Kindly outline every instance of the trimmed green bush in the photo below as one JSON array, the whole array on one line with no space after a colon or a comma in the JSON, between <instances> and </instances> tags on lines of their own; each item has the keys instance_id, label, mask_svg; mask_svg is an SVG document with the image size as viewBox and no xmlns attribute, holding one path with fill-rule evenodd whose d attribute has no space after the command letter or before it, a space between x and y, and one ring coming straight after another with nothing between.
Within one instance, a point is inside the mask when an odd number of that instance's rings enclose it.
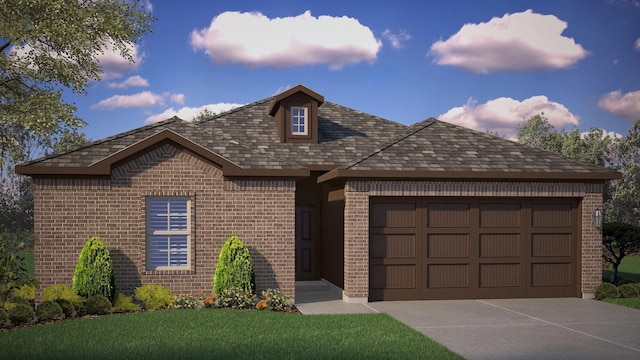
<instances>
[{"instance_id":1,"label":"trimmed green bush","mask_svg":"<svg viewBox=\"0 0 640 360\"><path fill-rule=\"evenodd\" d=\"M125 294L117 292L115 295L113 302L113 312L135 312L140 310L140 306L133 303L131 296L126 296Z\"/></svg>"},{"instance_id":2,"label":"trimmed green bush","mask_svg":"<svg viewBox=\"0 0 640 360\"><path fill-rule=\"evenodd\" d=\"M237 236L233 236L227 239L220 252L213 280L213 293L220 295L226 290L234 288L242 290L251 294L255 293L255 275L252 260L249 250Z\"/></svg>"},{"instance_id":3,"label":"trimmed green bush","mask_svg":"<svg viewBox=\"0 0 640 360\"><path fill-rule=\"evenodd\" d=\"M10 321L7 312L4 308L0 308L0 327L6 326L10 324Z\"/></svg>"},{"instance_id":4,"label":"trimmed green bush","mask_svg":"<svg viewBox=\"0 0 640 360\"><path fill-rule=\"evenodd\" d=\"M608 283L603 283L599 285L596 287L595 298L599 300L619 298L620 296L618 289L614 284Z\"/></svg>"},{"instance_id":5,"label":"trimmed green bush","mask_svg":"<svg viewBox=\"0 0 640 360\"><path fill-rule=\"evenodd\" d=\"M64 313L62 308L57 302L53 301L44 301L38 305L36 310L36 314L39 320L44 320L42 321L51 320L56 320L64 318Z\"/></svg>"},{"instance_id":6,"label":"trimmed green bush","mask_svg":"<svg viewBox=\"0 0 640 360\"><path fill-rule=\"evenodd\" d=\"M24 285L20 287L13 290L13 292L12 296L15 297L19 297L27 300L32 301L35 299L35 286L31 285Z\"/></svg>"},{"instance_id":7,"label":"trimmed green bush","mask_svg":"<svg viewBox=\"0 0 640 360\"><path fill-rule=\"evenodd\" d=\"M78 259L73 279L73 288L77 290L78 294L87 298L94 295L102 295L111 300L114 296L115 290L115 280L110 255L108 250L98 237L91 237L85 243Z\"/></svg>"},{"instance_id":8,"label":"trimmed green bush","mask_svg":"<svg viewBox=\"0 0 640 360\"><path fill-rule=\"evenodd\" d=\"M100 294L96 294L89 297L86 302L85 306L85 310L87 314L94 315L103 315L111 313L112 309L110 300L106 297Z\"/></svg>"},{"instance_id":9,"label":"trimmed green bush","mask_svg":"<svg viewBox=\"0 0 640 360\"><path fill-rule=\"evenodd\" d=\"M8 316L12 324L18 325L21 324L31 323L35 322L36 318L35 314L31 306L23 304L24 303L19 303L7 311Z\"/></svg>"},{"instance_id":10,"label":"trimmed green bush","mask_svg":"<svg viewBox=\"0 0 640 360\"><path fill-rule=\"evenodd\" d=\"M638 289L634 284L630 283L629 284L625 284L618 287L618 290L621 298L633 298L638 297L639 293Z\"/></svg>"},{"instance_id":11,"label":"trimmed green bush","mask_svg":"<svg viewBox=\"0 0 640 360\"><path fill-rule=\"evenodd\" d=\"M135 290L135 299L142 302L145 308L150 310L154 310L162 308L168 308L172 306L174 298L171 293L171 289L164 287L160 285L152 284L148 284L140 287Z\"/></svg>"},{"instance_id":12,"label":"trimmed green bush","mask_svg":"<svg viewBox=\"0 0 640 360\"><path fill-rule=\"evenodd\" d=\"M31 305L30 301L21 297L18 297L12 296L4 303L4 307L7 311L19 304L27 305L27 306L31 307Z\"/></svg>"},{"instance_id":13,"label":"trimmed green bush","mask_svg":"<svg viewBox=\"0 0 640 360\"><path fill-rule=\"evenodd\" d=\"M65 317L65 318L69 319L70 318L76 317L77 314L76 309L72 302L67 299L60 298L54 300L61 308Z\"/></svg>"},{"instance_id":14,"label":"trimmed green bush","mask_svg":"<svg viewBox=\"0 0 640 360\"><path fill-rule=\"evenodd\" d=\"M42 299L43 301L48 300L54 301L58 299L65 299L70 301L74 306L76 310L82 309L84 305L85 299L78 295L77 291L71 287L67 285L53 285L43 289Z\"/></svg>"}]
</instances>

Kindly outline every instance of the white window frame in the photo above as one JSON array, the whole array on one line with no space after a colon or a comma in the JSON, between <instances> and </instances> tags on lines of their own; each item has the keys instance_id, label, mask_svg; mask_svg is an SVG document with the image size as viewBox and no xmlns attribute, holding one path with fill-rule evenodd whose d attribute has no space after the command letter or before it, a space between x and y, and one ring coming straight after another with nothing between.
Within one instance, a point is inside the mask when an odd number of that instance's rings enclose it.
<instances>
[{"instance_id":1,"label":"white window frame","mask_svg":"<svg viewBox=\"0 0 640 360\"><path fill-rule=\"evenodd\" d=\"M292 106L290 110L291 114L291 135L308 135L309 121L308 119L309 115L308 116L309 111L307 107ZM303 116L300 116L294 113L301 110L303 111ZM296 131L296 127L300 127L301 125L304 129L304 131ZM299 122L302 121L302 123Z\"/></svg>"},{"instance_id":2,"label":"white window frame","mask_svg":"<svg viewBox=\"0 0 640 360\"><path fill-rule=\"evenodd\" d=\"M167 270L189 270L191 267L191 223L192 219L191 212L191 199L184 197L168 197L154 196L146 198L146 215L145 219L146 227L146 267L148 271ZM182 230L152 230L150 225L152 216L151 209L151 202L159 200L163 201L178 200L186 200L186 229ZM167 246L167 265L163 266L151 266L151 237L155 235L174 236L186 236L187 240L187 247L186 251L187 261L186 265L176 266L171 266L170 256L172 252L169 238ZM185 213L172 213L169 206L165 215L170 218L171 216L184 216ZM168 223L170 225L170 219Z\"/></svg>"}]
</instances>

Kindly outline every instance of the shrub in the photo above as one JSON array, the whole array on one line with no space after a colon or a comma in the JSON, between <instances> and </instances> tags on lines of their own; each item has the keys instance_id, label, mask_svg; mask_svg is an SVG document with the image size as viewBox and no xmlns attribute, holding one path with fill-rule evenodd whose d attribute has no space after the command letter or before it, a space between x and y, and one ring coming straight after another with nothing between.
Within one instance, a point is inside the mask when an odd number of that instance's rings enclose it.
<instances>
[{"instance_id":1,"label":"shrub","mask_svg":"<svg viewBox=\"0 0 640 360\"><path fill-rule=\"evenodd\" d=\"M13 290L13 297L19 297L27 300L32 301L35 299L35 286L31 285L24 285L20 287Z\"/></svg>"},{"instance_id":2,"label":"shrub","mask_svg":"<svg viewBox=\"0 0 640 360\"><path fill-rule=\"evenodd\" d=\"M135 312L140 310L140 306L133 303L131 296L127 296L119 292L115 294L113 302L113 312Z\"/></svg>"},{"instance_id":3,"label":"shrub","mask_svg":"<svg viewBox=\"0 0 640 360\"><path fill-rule=\"evenodd\" d=\"M36 319L35 314L31 307L31 306L21 303L16 305L7 311L9 319L12 323L16 325L35 322Z\"/></svg>"},{"instance_id":4,"label":"shrub","mask_svg":"<svg viewBox=\"0 0 640 360\"><path fill-rule=\"evenodd\" d=\"M11 297L15 289L25 285L39 286L39 282L32 277L29 273L26 266L24 257L17 253L22 250L24 244L16 239L16 234L0 233L0 307L2 307L7 299Z\"/></svg>"},{"instance_id":5,"label":"shrub","mask_svg":"<svg viewBox=\"0 0 640 360\"><path fill-rule=\"evenodd\" d=\"M100 294L96 294L89 297L86 302L85 306L85 310L87 314L100 315L110 314L112 310L111 303L108 298Z\"/></svg>"},{"instance_id":6,"label":"shrub","mask_svg":"<svg viewBox=\"0 0 640 360\"><path fill-rule=\"evenodd\" d=\"M7 312L4 308L0 308L0 327L6 326L10 324L10 321Z\"/></svg>"},{"instance_id":7,"label":"shrub","mask_svg":"<svg viewBox=\"0 0 640 360\"><path fill-rule=\"evenodd\" d=\"M277 289L268 289L261 292L261 296L265 301L267 306L271 309L283 309L289 306L289 301L287 297L281 290Z\"/></svg>"},{"instance_id":8,"label":"shrub","mask_svg":"<svg viewBox=\"0 0 640 360\"><path fill-rule=\"evenodd\" d=\"M135 299L142 302L145 308L151 310L163 308L167 308L173 305L173 297L170 289L159 285L151 284L140 286L140 288L135 289Z\"/></svg>"},{"instance_id":9,"label":"shrub","mask_svg":"<svg viewBox=\"0 0 640 360\"><path fill-rule=\"evenodd\" d=\"M68 300L73 304L76 309L81 309L84 305L85 299L78 295L77 291L71 287L66 285L53 285L43 289L42 300L50 300L54 301L58 299L64 299Z\"/></svg>"},{"instance_id":10,"label":"shrub","mask_svg":"<svg viewBox=\"0 0 640 360\"><path fill-rule=\"evenodd\" d=\"M80 253L73 278L73 286L81 296L88 297L95 295L102 295L112 300L116 289L114 285L115 280L109 252L105 245L100 241L98 237L91 237L85 243Z\"/></svg>"},{"instance_id":11,"label":"shrub","mask_svg":"<svg viewBox=\"0 0 640 360\"><path fill-rule=\"evenodd\" d=\"M192 295L184 294L174 296L174 302L173 307L176 309L195 309L202 308L197 298Z\"/></svg>"},{"instance_id":12,"label":"shrub","mask_svg":"<svg viewBox=\"0 0 640 360\"><path fill-rule=\"evenodd\" d=\"M26 299L19 297L15 297L15 296L10 298L5 302L4 307L7 311L19 304L22 304L31 307L31 303Z\"/></svg>"},{"instance_id":13,"label":"shrub","mask_svg":"<svg viewBox=\"0 0 640 360\"><path fill-rule=\"evenodd\" d=\"M67 318L72 318L76 316L77 314L76 309L72 302L67 299L60 298L54 300L61 308L66 319Z\"/></svg>"},{"instance_id":14,"label":"shrub","mask_svg":"<svg viewBox=\"0 0 640 360\"><path fill-rule=\"evenodd\" d=\"M219 294L216 299L216 306L222 308L242 309L254 307L253 299L254 299L250 293L242 289L236 288L229 288L231 289L224 290Z\"/></svg>"},{"instance_id":15,"label":"shrub","mask_svg":"<svg viewBox=\"0 0 640 360\"><path fill-rule=\"evenodd\" d=\"M255 276L251 256L249 250L237 236L233 236L227 239L220 252L214 275L213 284L213 291L217 294L221 294L226 290L234 288L239 289L252 294L255 290Z\"/></svg>"},{"instance_id":16,"label":"shrub","mask_svg":"<svg viewBox=\"0 0 640 360\"><path fill-rule=\"evenodd\" d=\"M633 298L638 297L639 293L639 291L637 287L633 284L629 283L630 284L625 284L618 287L618 290L620 294L620 297L625 298Z\"/></svg>"},{"instance_id":17,"label":"shrub","mask_svg":"<svg viewBox=\"0 0 640 360\"><path fill-rule=\"evenodd\" d=\"M44 301L38 305L36 310L36 314L39 320L52 320L63 319L65 316L62 308L57 302L53 301Z\"/></svg>"},{"instance_id":18,"label":"shrub","mask_svg":"<svg viewBox=\"0 0 640 360\"><path fill-rule=\"evenodd\" d=\"M599 300L619 298L620 296L618 289L614 284L608 283L603 283L599 285L596 287L595 298Z\"/></svg>"}]
</instances>

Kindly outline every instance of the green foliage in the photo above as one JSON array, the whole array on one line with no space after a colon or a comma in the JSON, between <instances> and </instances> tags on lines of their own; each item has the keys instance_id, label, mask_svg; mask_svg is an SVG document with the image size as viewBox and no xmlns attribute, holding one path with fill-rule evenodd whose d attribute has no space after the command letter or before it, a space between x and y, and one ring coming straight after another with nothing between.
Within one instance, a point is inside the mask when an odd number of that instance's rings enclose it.
<instances>
[{"instance_id":1,"label":"green foliage","mask_svg":"<svg viewBox=\"0 0 640 360\"><path fill-rule=\"evenodd\" d=\"M603 226L603 246L605 250L602 257L613 266L610 282L615 284L617 280L619 266L624 258L628 255L640 251L640 227L623 223L613 222L615 223L605 223Z\"/></svg>"},{"instance_id":2,"label":"green foliage","mask_svg":"<svg viewBox=\"0 0 640 360\"><path fill-rule=\"evenodd\" d=\"M36 314L39 320L43 321L63 319L65 316L62 308L57 302L53 301L44 301L38 305L36 310Z\"/></svg>"},{"instance_id":3,"label":"green foliage","mask_svg":"<svg viewBox=\"0 0 640 360\"><path fill-rule=\"evenodd\" d=\"M249 250L237 236L233 236L227 239L220 252L213 280L213 292L219 295L227 289L238 288L251 294L255 292L255 274L253 268L253 264Z\"/></svg>"},{"instance_id":4,"label":"green foliage","mask_svg":"<svg viewBox=\"0 0 640 360\"><path fill-rule=\"evenodd\" d=\"M231 288L229 289L224 289L221 293L217 295L216 302L216 307L223 308L240 309L253 308L255 304L254 298L251 293L239 288Z\"/></svg>"},{"instance_id":5,"label":"green foliage","mask_svg":"<svg viewBox=\"0 0 640 360\"><path fill-rule=\"evenodd\" d=\"M112 306L110 300L106 297L100 294L96 294L91 296L86 300L85 307L85 313L92 315L101 315L110 314L112 310Z\"/></svg>"},{"instance_id":6,"label":"green foliage","mask_svg":"<svg viewBox=\"0 0 640 360\"><path fill-rule=\"evenodd\" d=\"M20 297L16 297L14 296L10 298L4 303L4 307L7 311L8 310L14 307L19 304L21 304L26 305L31 307L31 303L26 299Z\"/></svg>"},{"instance_id":7,"label":"green foliage","mask_svg":"<svg viewBox=\"0 0 640 360\"><path fill-rule=\"evenodd\" d=\"M113 302L113 312L135 312L140 310L140 306L133 303L131 296L126 296L125 294L117 292L115 295Z\"/></svg>"},{"instance_id":8,"label":"green foliage","mask_svg":"<svg viewBox=\"0 0 640 360\"><path fill-rule=\"evenodd\" d=\"M264 299L268 307L272 309L283 309L289 307L289 302L288 298L281 290L277 289L268 289L261 292L261 298Z\"/></svg>"},{"instance_id":9,"label":"green foliage","mask_svg":"<svg viewBox=\"0 0 640 360\"><path fill-rule=\"evenodd\" d=\"M608 283L602 283L596 287L595 298L599 300L608 299L612 299L619 298L620 294L618 288L614 284Z\"/></svg>"},{"instance_id":10,"label":"green foliage","mask_svg":"<svg viewBox=\"0 0 640 360\"><path fill-rule=\"evenodd\" d=\"M188 294L182 294L174 296L174 302L173 307L176 309L197 309L202 307L200 303L197 298L192 295Z\"/></svg>"},{"instance_id":11,"label":"green foliage","mask_svg":"<svg viewBox=\"0 0 640 360\"><path fill-rule=\"evenodd\" d=\"M639 291L637 287L633 284L629 283L630 284L624 284L618 287L619 293L621 298L633 298L638 297L639 293Z\"/></svg>"},{"instance_id":12,"label":"green foliage","mask_svg":"<svg viewBox=\"0 0 640 360\"><path fill-rule=\"evenodd\" d=\"M15 244L9 240L10 236L7 234L0 234L0 307L2 307L5 301L10 297L16 289L26 285L39 286L39 282L30 275L27 270L24 257L17 254L23 244Z\"/></svg>"},{"instance_id":13,"label":"green foliage","mask_svg":"<svg viewBox=\"0 0 640 360\"><path fill-rule=\"evenodd\" d=\"M115 291L115 280L110 255L108 250L98 237L91 237L85 243L80 253L73 278L73 287L77 290L79 295L86 297L94 295L103 295L109 299L113 298Z\"/></svg>"},{"instance_id":14,"label":"green foliage","mask_svg":"<svg viewBox=\"0 0 640 360\"><path fill-rule=\"evenodd\" d=\"M135 299L142 302L145 308L150 310L154 310L162 308L170 308L173 304L173 297L171 293L171 289L164 287L160 285L152 284L148 284L140 287L135 290Z\"/></svg>"},{"instance_id":15,"label":"green foliage","mask_svg":"<svg viewBox=\"0 0 640 360\"><path fill-rule=\"evenodd\" d=\"M58 299L65 299L69 301L73 304L76 309L80 309L84 307L85 300L83 297L79 296L76 290L69 286L65 285L53 285L43 289L42 300L49 300L54 301Z\"/></svg>"},{"instance_id":16,"label":"green foliage","mask_svg":"<svg viewBox=\"0 0 640 360\"><path fill-rule=\"evenodd\" d=\"M0 308L0 327L2 327L6 326L10 324L10 321L7 312L4 308Z\"/></svg>"},{"instance_id":17,"label":"green foliage","mask_svg":"<svg viewBox=\"0 0 640 360\"><path fill-rule=\"evenodd\" d=\"M19 297L24 299L33 301L35 298L35 286L31 285L24 285L20 287L13 290L13 297Z\"/></svg>"},{"instance_id":18,"label":"green foliage","mask_svg":"<svg viewBox=\"0 0 640 360\"><path fill-rule=\"evenodd\" d=\"M35 322L36 318L35 314L31 306L27 305L20 303L22 304L17 304L7 311L9 319L10 319L11 323L16 325Z\"/></svg>"},{"instance_id":19,"label":"green foliage","mask_svg":"<svg viewBox=\"0 0 640 360\"><path fill-rule=\"evenodd\" d=\"M77 317L76 316L77 314L76 309L72 302L66 299L58 298L60 299L55 299L55 301L61 308L66 319Z\"/></svg>"}]
</instances>

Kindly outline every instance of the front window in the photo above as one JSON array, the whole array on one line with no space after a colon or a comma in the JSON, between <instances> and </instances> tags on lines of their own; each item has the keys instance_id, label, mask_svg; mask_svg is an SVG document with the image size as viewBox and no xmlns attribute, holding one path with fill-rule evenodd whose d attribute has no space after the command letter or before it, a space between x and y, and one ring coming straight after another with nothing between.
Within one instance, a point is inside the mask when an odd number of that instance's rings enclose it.
<instances>
[{"instance_id":1,"label":"front window","mask_svg":"<svg viewBox=\"0 0 640 360\"><path fill-rule=\"evenodd\" d=\"M291 107L291 131L292 135L308 135L308 112L306 107Z\"/></svg>"},{"instance_id":2,"label":"front window","mask_svg":"<svg viewBox=\"0 0 640 360\"><path fill-rule=\"evenodd\" d=\"M185 198L158 198L155 197L147 199L147 270L163 270L189 269L190 235L190 201Z\"/></svg>"}]
</instances>

